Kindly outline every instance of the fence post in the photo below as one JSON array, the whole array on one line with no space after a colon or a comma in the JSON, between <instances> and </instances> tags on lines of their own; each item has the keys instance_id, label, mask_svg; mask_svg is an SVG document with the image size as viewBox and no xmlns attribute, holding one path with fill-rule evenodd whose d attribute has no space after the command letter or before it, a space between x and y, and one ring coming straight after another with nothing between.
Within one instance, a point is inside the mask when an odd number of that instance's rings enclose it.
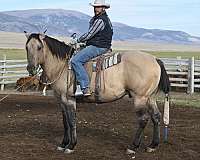
<instances>
[{"instance_id":1,"label":"fence post","mask_svg":"<svg viewBox=\"0 0 200 160\"><path fill-rule=\"evenodd\" d=\"M2 72L3 70L2 74L2 78L5 74L6 70L6 55L3 55L3 58L2 67L3 65ZM1 82L1 91L4 91L5 86L4 81L5 83L5 79L3 78Z\"/></svg>"},{"instance_id":2,"label":"fence post","mask_svg":"<svg viewBox=\"0 0 200 160\"><path fill-rule=\"evenodd\" d=\"M194 92L194 78L195 74L194 76L195 70L195 62L194 64L195 61L193 56L189 61L189 69L188 84L188 92L189 94L193 94Z\"/></svg>"}]
</instances>

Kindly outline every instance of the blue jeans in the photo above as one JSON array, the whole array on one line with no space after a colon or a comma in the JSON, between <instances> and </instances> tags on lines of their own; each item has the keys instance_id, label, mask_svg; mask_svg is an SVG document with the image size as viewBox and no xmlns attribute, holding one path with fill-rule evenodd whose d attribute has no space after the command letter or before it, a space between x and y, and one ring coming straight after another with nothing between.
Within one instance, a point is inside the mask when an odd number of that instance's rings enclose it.
<instances>
[{"instance_id":1,"label":"blue jeans","mask_svg":"<svg viewBox=\"0 0 200 160\"><path fill-rule=\"evenodd\" d=\"M72 69L74 70L76 77L77 81L80 83L81 89L84 89L89 87L89 79L88 74L84 66L84 64L93 58L97 57L97 56L101 55L107 51L109 49L105 48L100 48L90 45L78 52L71 60Z\"/></svg>"}]
</instances>

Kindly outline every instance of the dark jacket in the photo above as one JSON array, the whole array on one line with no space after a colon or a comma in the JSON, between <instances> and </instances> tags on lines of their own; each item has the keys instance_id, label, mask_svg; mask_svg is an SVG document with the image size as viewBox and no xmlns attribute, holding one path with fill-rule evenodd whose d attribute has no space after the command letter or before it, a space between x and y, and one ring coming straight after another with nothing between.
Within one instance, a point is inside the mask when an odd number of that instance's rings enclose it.
<instances>
[{"instance_id":1,"label":"dark jacket","mask_svg":"<svg viewBox=\"0 0 200 160\"><path fill-rule=\"evenodd\" d=\"M102 48L108 48L108 50L111 46L112 39L113 33L113 28L110 20L106 12L105 12L100 15L96 16L95 16L91 19L90 23L90 27L89 32L85 34L79 38L79 41L82 42L86 41L86 45L88 46L91 45Z\"/></svg>"}]
</instances>

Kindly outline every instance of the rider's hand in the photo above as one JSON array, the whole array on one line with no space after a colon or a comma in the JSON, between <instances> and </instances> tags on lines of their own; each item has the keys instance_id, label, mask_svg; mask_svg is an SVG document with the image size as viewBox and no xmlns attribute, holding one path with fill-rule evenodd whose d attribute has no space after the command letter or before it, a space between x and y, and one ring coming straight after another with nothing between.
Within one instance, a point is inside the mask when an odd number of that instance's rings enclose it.
<instances>
[{"instance_id":1,"label":"rider's hand","mask_svg":"<svg viewBox=\"0 0 200 160\"><path fill-rule=\"evenodd\" d=\"M76 38L70 38L70 42L68 42L72 45L74 45L78 43L78 39Z\"/></svg>"}]
</instances>

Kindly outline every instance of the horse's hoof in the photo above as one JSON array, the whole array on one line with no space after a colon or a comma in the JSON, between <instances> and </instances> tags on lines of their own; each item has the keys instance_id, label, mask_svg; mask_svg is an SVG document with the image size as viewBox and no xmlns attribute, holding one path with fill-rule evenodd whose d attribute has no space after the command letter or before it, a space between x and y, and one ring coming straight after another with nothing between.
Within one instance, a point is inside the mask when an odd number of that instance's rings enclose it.
<instances>
[{"instance_id":1,"label":"horse's hoof","mask_svg":"<svg viewBox=\"0 0 200 160\"><path fill-rule=\"evenodd\" d=\"M74 150L66 149L65 149L64 153L66 154L70 154L74 152Z\"/></svg>"},{"instance_id":2,"label":"horse's hoof","mask_svg":"<svg viewBox=\"0 0 200 160\"><path fill-rule=\"evenodd\" d=\"M156 148L147 147L146 150L146 152L151 153L156 151Z\"/></svg>"},{"instance_id":3,"label":"horse's hoof","mask_svg":"<svg viewBox=\"0 0 200 160\"><path fill-rule=\"evenodd\" d=\"M128 148L127 147L126 154L130 155L131 154L135 154L137 153L133 150Z\"/></svg>"},{"instance_id":4,"label":"horse's hoof","mask_svg":"<svg viewBox=\"0 0 200 160\"><path fill-rule=\"evenodd\" d=\"M61 152L65 151L65 148L64 148L60 146L58 146L57 149L57 151L63 151Z\"/></svg>"}]
</instances>

